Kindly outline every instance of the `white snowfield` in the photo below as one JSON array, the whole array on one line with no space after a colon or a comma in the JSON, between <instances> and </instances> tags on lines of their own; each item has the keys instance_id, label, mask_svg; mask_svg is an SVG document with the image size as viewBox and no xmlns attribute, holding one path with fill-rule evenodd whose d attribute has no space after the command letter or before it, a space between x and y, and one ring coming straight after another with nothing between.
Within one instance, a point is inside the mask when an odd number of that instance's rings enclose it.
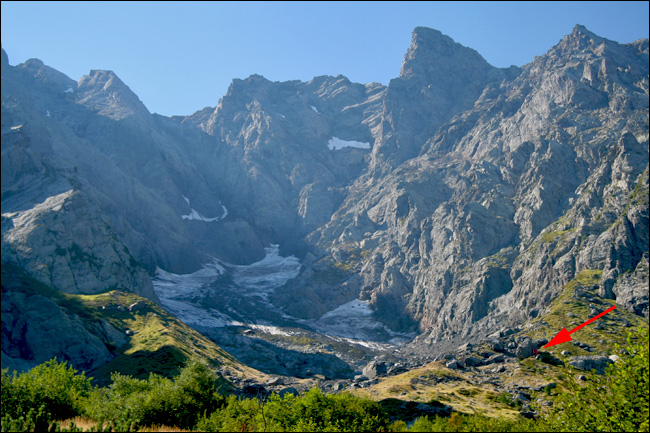
<instances>
[{"instance_id":1,"label":"white snowfield","mask_svg":"<svg viewBox=\"0 0 650 433\"><path fill-rule=\"evenodd\" d=\"M157 268L153 283L154 289L164 307L179 319L188 325L206 328L219 328L227 326L244 326L272 334L289 335L294 332L275 325L249 316L246 324L230 316L246 317L246 311L232 311L229 307L218 311L213 308L205 308L202 301L215 295L214 288L210 286L228 271L235 286L233 290L245 297L256 297L271 310L277 311L277 307L273 306L269 299L273 291L285 285L289 280L298 276L301 268L300 260L296 256L281 257L279 245L272 244L265 250L266 254L263 259L250 265L233 265L217 261L204 265L203 269L190 274L178 275ZM411 340L414 336L395 333L374 319L369 301L353 300L338 307L315 320L298 319L282 313L282 317L298 324L304 324L323 334L355 344L377 348L389 345L398 345Z\"/></svg>"},{"instance_id":2,"label":"white snowfield","mask_svg":"<svg viewBox=\"0 0 650 433\"><path fill-rule=\"evenodd\" d=\"M299 259L294 256L282 257L279 253L279 244L271 244L269 248L265 248L265 258L257 262L250 265L238 265L233 267L233 281L240 287L263 293L267 293L284 285L289 280L296 277L299 274L301 266Z\"/></svg>"},{"instance_id":3,"label":"white snowfield","mask_svg":"<svg viewBox=\"0 0 650 433\"><path fill-rule=\"evenodd\" d=\"M224 219L228 215L228 211L225 206L221 205L223 212L221 216L215 217L206 217L201 214L197 211L190 207L190 211L189 215L182 215L181 218L185 220L194 220L208 222L213 222L218 221ZM190 205L190 200L185 196L183 196L184 199L189 207Z\"/></svg>"},{"instance_id":4,"label":"white snowfield","mask_svg":"<svg viewBox=\"0 0 650 433\"><path fill-rule=\"evenodd\" d=\"M343 140L337 137L332 137L328 143L328 148L331 150L341 150L339 149L350 147L364 149L370 149L370 143L368 142L349 141Z\"/></svg>"},{"instance_id":5,"label":"white snowfield","mask_svg":"<svg viewBox=\"0 0 650 433\"><path fill-rule=\"evenodd\" d=\"M217 328L235 325L231 318L213 309L206 309L191 302L192 299L208 294L208 286L222 275L225 271L224 267L216 261L211 264L207 264L200 270L190 274L176 274L165 271L157 267L153 281L154 289L164 307L180 320L190 326L212 327Z\"/></svg>"},{"instance_id":6,"label":"white snowfield","mask_svg":"<svg viewBox=\"0 0 650 433\"><path fill-rule=\"evenodd\" d=\"M203 269L190 274L174 274L158 268L152 281L155 291L164 307L180 320L190 326L213 327L236 326L242 326L242 323L235 320L223 313L212 309L206 309L201 306L201 300L214 294L209 285L215 282L228 270L232 273L232 279L236 286L243 290L243 296L255 296L261 299L271 307L268 297L272 291L283 285L290 279L298 275L301 265L299 260L295 256L281 257L279 253L279 245L273 244L265 249L266 255L262 260L249 265L234 265L220 262L216 260L212 263L204 265Z\"/></svg>"},{"instance_id":7,"label":"white snowfield","mask_svg":"<svg viewBox=\"0 0 650 433\"><path fill-rule=\"evenodd\" d=\"M312 105L313 106L310 106L314 112L320 115L321 114L317 109L316 107Z\"/></svg>"}]
</instances>

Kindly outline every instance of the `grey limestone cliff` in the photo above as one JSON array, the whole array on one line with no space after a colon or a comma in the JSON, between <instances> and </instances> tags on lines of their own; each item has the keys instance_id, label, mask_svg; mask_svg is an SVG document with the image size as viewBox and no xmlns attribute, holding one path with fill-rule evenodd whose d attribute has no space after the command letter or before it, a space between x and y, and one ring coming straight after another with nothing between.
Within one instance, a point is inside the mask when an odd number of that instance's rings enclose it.
<instances>
[{"instance_id":1,"label":"grey limestone cliff","mask_svg":"<svg viewBox=\"0 0 650 433\"><path fill-rule=\"evenodd\" d=\"M503 71L501 80L476 82L475 100L452 116L437 115L441 122L415 155L388 174L368 182L354 192L318 235L318 243L331 252L345 244L349 250L360 250L364 258L356 266L362 278L361 295L373 300L379 316L392 327L415 322L423 333L413 346L434 351L492 331L506 323L519 324L540 313L562 287L584 269L602 272L602 288L633 311L647 311L647 289L636 275L648 246L648 41L623 45L598 37L579 25L555 47L509 76ZM450 53L446 45L430 45L435 54L421 55L422 44L416 30L414 41L405 58L403 71L427 70L430 58ZM473 67L480 76L489 75L481 62L458 64L458 68ZM377 142L393 140L391 131ZM456 87L451 82L447 88L452 94ZM415 53L424 58L421 65Z\"/></svg>"}]
</instances>

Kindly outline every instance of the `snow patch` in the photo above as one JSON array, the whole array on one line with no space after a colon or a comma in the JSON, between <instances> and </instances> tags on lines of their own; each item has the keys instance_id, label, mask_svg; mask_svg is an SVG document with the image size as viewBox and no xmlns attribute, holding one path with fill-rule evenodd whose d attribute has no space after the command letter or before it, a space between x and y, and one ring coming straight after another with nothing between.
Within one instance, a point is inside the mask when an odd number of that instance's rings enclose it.
<instances>
[{"instance_id":1,"label":"snow patch","mask_svg":"<svg viewBox=\"0 0 650 433\"><path fill-rule=\"evenodd\" d=\"M202 269L190 274L176 274L157 268L152 280L155 292L164 307L180 320L190 326L197 326L209 328L218 328L236 325L232 318L214 309L203 307L199 304L194 304L192 300L208 294L210 283L215 282L226 270L219 262L216 261L210 264L206 264Z\"/></svg>"},{"instance_id":2,"label":"snow patch","mask_svg":"<svg viewBox=\"0 0 650 433\"><path fill-rule=\"evenodd\" d=\"M212 282L225 273L225 268L217 260L210 264L205 264L203 268L191 274L174 274L157 267L155 274L155 279L158 287L165 288L175 287L177 292L180 290L186 292L187 294L191 293L195 290L200 289L204 284Z\"/></svg>"},{"instance_id":3,"label":"snow patch","mask_svg":"<svg viewBox=\"0 0 650 433\"><path fill-rule=\"evenodd\" d=\"M74 91L72 87L70 87L63 92L65 93L73 93Z\"/></svg>"},{"instance_id":4,"label":"snow patch","mask_svg":"<svg viewBox=\"0 0 650 433\"><path fill-rule=\"evenodd\" d=\"M386 341L392 344L403 344L415 336L394 332L376 320L373 316L373 310L369 302L356 299L341 305L337 308L326 313L317 320L305 321L316 330L327 335L339 337L348 342L370 348L387 347L385 343L380 343L376 340Z\"/></svg>"},{"instance_id":5,"label":"snow patch","mask_svg":"<svg viewBox=\"0 0 650 433\"><path fill-rule=\"evenodd\" d=\"M323 315L320 319L325 319L338 316L343 317L349 317L353 316L364 317L371 315L373 311L372 310L368 301L362 301L357 299L341 305L335 309L328 312Z\"/></svg>"},{"instance_id":6,"label":"snow patch","mask_svg":"<svg viewBox=\"0 0 650 433\"><path fill-rule=\"evenodd\" d=\"M329 150L338 150L344 148L350 147L364 149L370 149L370 143L368 142L349 141L343 140L337 137L334 137L329 140L328 145Z\"/></svg>"},{"instance_id":7,"label":"snow patch","mask_svg":"<svg viewBox=\"0 0 650 433\"><path fill-rule=\"evenodd\" d=\"M281 328L275 326L263 325L252 324L248 326L251 327L249 328L255 329L268 334L274 335L291 336L295 334L286 331Z\"/></svg>"},{"instance_id":8,"label":"snow patch","mask_svg":"<svg viewBox=\"0 0 650 433\"><path fill-rule=\"evenodd\" d=\"M315 113L320 115L321 114L317 109L316 107L312 105L313 106L310 106Z\"/></svg>"},{"instance_id":9,"label":"snow patch","mask_svg":"<svg viewBox=\"0 0 650 433\"><path fill-rule=\"evenodd\" d=\"M205 217L192 208L190 214L186 215L182 215L181 218L185 220L197 220L199 221L210 222L218 221L222 218L218 217L213 217L211 218Z\"/></svg>"},{"instance_id":10,"label":"snow patch","mask_svg":"<svg viewBox=\"0 0 650 433\"><path fill-rule=\"evenodd\" d=\"M250 265L239 265L233 267L233 280L238 286L255 291L265 299L274 290L282 286L289 280L296 277L299 273L301 267L300 260L294 256L282 257L279 253L279 244L271 244L269 248L265 248L265 255L264 259Z\"/></svg>"},{"instance_id":11,"label":"snow patch","mask_svg":"<svg viewBox=\"0 0 650 433\"><path fill-rule=\"evenodd\" d=\"M245 326L242 322L235 320L228 315L213 308L206 308L203 304L204 300L214 297L215 284L226 271L232 272L232 282L236 285L234 289L244 296L254 296L260 298L271 308L271 304L268 299L272 291L285 284L288 280L297 276L301 265L299 259L294 256L282 257L279 253L279 245L273 244L265 250L266 254L264 259L250 265L234 265L220 262L216 259L213 263L205 264L202 269L190 274L176 274L157 268L153 280L154 290L164 307L183 322L191 326L212 327L237 326ZM239 315L243 312L233 311L229 309L227 313ZM263 332L277 332L266 328ZM255 321L255 317L251 317L250 321Z\"/></svg>"},{"instance_id":12,"label":"snow patch","mask_svg":"<svg viewBox=\"0 0 650 433\"><path fill-rule=\"evenodd\" d=\"M190 199L183 195L183 197L187 204L190 208L190 213L186 215L181 215L181 218L185 220L194 220L208 222L213 222L218 221L224 219L228 215L228 211L225 206L221 205L223 211L222 216L218 217L206 217L201 214L190 206Z\"/></svg>"}]
</instances>

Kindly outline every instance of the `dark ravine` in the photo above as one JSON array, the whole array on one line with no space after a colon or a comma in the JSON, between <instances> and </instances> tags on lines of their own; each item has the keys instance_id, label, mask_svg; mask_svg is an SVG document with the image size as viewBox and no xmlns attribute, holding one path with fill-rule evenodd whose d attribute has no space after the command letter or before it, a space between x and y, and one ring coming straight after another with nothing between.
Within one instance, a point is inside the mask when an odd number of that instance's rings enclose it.
<instances>
[{"instance_id":1,"label":"dark ravine","mask_svg":"<svg viewBox=\"0 0 650 433\"><path fill-rule=\"evenodd\" d=\"M578 25L554 47L525 66L500 69L489 65L477 52L432 29L416 27L400 73L389 85L353 83L343 76L321 76L309 81L272 82L258 75L235 80L218 104L190 115L167 117L150 113L135 94L112 71L93 71L76 82L34 58L13 67L2 50L2 260L57 290L72 294L95 294L113 290L130 291L166 306L156 293L157 270L187 276L212 263L226 264L223 275L186 300L229 316L232 324L204 332L262 371L303 377L316 374L349 380L382 351L364 350L347 357L318 336L317 322L329 312L355 301L369 307L386 344L390 335L415 336L411 342L382 356L403 358L403 366L434 359L507 328L522 327L546 313L563 288L580 275L593 274L598 296L648 320L648 258L649 220L648 191L649 51L647 39L623 45L600 37ZM243 296L250 286L237 282L235 268L260 263L269 244L279 244L281 257L295 256L300 264L297 275L264 295L264 302ZM5 320L5 311L20 311L19 317L40 317L53 306L28 306L3 286L2 365L29 365L30 357L21 351L20 320ZM293 339L283 341L251 325L303 328L317 344L299 350ZM98 345L99 349L92 356L76 345L67 356L71 362L94 367L108 358ZM77 328L73 318L65 322L67 336ZM327 369L314 367L331 356Z\"/></svg>"}]
</instances>

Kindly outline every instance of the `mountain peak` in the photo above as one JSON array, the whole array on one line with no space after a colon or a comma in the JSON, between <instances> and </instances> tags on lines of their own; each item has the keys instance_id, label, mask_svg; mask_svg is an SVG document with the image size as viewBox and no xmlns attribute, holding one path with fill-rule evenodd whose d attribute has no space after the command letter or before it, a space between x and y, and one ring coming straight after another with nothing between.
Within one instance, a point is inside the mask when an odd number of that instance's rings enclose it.
<instances>
[{"instance_id":1,"label":"mountain peak","mask_svg":"<svg viewBox=\"0 0 650 433\"><path fill-rule=\"evenodd\" d=\"M573 29L572 31L572 35L579 36L583 36L592 39L597 39L602 40L603 38L588 30L584 25L576 24Z\"/></svg>"},{"instance_id":2,"label":"mountain peak","mask_svg":"<svg viewBox=\"0 0 650 433\"><path fill-rule=\"evenodd\" d=\"M466 47L456 42L450 37L437 30L424 27L417 27L413 30L411 44L406 53L399 77L405 78L417 75L425 74L434 78L438 75L442 78L454 73L459 68L465 69L469 68L476 69L492 68L477 51Z\"/></svg>"},{"instance_id":3,"label":"mountain peak","mask_svg":"<svg viewBox=\"0 0 650 433\"><path fill-rule=\"evenodd\" d=\"M134 92L112 71L108 70L91 70L89 74L81 78L78 83L78 102L82 103L90 108L98 111L102 114L118 120L135 115L148 117L150 113Z\"/></svg>"},{"instance_id":4,"label":"mountain peak","mask_svg":"<svg viewBox=\"0 0 650 433\"><path fill-rule=\"evenodd\" d=\"M5 50L3 49L1 49L1 62L2 66L7 66L9 65L8 56Z\"/></svg>"},{"instance_id":5,"label":"mountain peak","mask_svg":"<svg viewBox=\"0 0 650 433\"><path fill-rule=\"evenodd\" d=\"M560 55L569 55L572 53L587 51L591 51L602 44L605 43L618 45L616 42L610 41L591 32L585 26L577 24L573 29L571 33L566 35L553 49L558 50Z\"/></svg>"}]
</instances>

